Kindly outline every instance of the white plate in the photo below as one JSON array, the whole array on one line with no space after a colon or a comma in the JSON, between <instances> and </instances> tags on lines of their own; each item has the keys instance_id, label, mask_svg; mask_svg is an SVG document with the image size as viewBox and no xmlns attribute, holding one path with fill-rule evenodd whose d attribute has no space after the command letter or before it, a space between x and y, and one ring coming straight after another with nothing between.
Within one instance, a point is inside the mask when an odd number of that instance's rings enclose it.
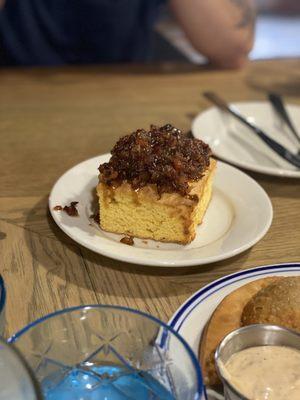
<instances>
[{"instance_id":1,"label":"white plate","mask_svg":"<svg viewBox=\"0 0 300 400\"><path fill-rule=\"evenodd\" d=\"M216 156L237 166L253 171L276 176L300 178L300 170L295 167L284 160L274 152L263 142L247 127L230 115L221 111L215 107L212 107L197 116L192 124L192 131L194 136L203 140L210 145L213 152ZM266 102L241 102L233 104L242 114L261 128L270 136L290 150L296 153L295 149L299 148L299 144L287 126L280 121L273 110L271 105ZM287 105L288 112L296 128L300 133L300 106L294 105Z\"/></svg>"},{"instance_id":2,"label":"white plate","mask_svg":"<svg viewBox=\"0 0 300 400\"><path fill-rule=\"evenodd\" d=\"M289 276L300 275L300 263L288 263L283 264L263 266L237 272L214 281L202 288L189 298L175 313L168 323L186 340L197 356L201 336L204 328L218 304L230 293L234 290L254 280L270 276ZM220 399L221 397L213 391L208 391L208 394L214 399Z\"/></svg>"},{"instance_id":3,"label":"white plate","mask_svg":"<svg viewBox=\"0 0 300 400\"><path fill-rule=\"evenodd\" d=\"M231 257L249 248L262 238L268 230L272 221L273 212L271 202L264 190L251 178L237 169L222 162L218 162L216 174L214 180L213 195L203 223L197 229L197 236L193 242L185 246L174 244L134 239L134 246L129 246L119 242L123 235L118 235L104 232L94 223L90 219L92 200L92 192L98 181L98 165L109 160L109 153L83 162L70 169L55 184L50 195L49 202L50 211L55 221L62 230L78 243L96 252L115 259L138 264L158 266L182 266L206 264ZM57 205L66 205L72 201L78 201L79 217L70 217L66 213L52 210Z\"/></svg>"}]
</instances>

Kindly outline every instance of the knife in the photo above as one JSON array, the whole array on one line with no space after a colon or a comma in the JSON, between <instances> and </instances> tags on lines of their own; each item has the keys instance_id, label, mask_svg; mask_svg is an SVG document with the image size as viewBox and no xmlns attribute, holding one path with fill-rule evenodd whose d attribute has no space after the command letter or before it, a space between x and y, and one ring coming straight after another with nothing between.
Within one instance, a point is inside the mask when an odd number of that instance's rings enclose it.
<instances>
[{"instance_id":1,"label":"knife","mask_svg":"<svg viewBox=\"0 0 300 400\"><path fill-rule=\"evenodd\" d=\"M204 92L203 95L214 104L219 108L224 111L229 113L241 122L247 126L266 144L275 152L282 158L286 160L286 161L300 169L300 156L295 155L279 143L270 137L261 129L253 123L248 120L234 107L228 104L221 98L216 94L212 92Z\"/></svg>"}]
</instances>

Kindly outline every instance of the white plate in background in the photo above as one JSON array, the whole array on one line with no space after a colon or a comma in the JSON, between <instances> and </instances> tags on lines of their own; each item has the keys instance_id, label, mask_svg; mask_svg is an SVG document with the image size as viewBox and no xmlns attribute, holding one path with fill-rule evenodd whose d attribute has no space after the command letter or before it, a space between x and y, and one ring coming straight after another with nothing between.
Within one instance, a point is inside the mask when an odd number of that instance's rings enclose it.
<instances>
[{"instance_id":1,"label":"white plate in background","mask_svg":"<svg viewBox=\"0 0 300 400\"><path fill-rule=\"evenodd\" d=\"M258 138L254 132L235 118L227 113L221 111L216 107L211 107L200 114L195 118L192 124L192 129L193 135L209 144L214 154L223 160L242 168L261 173L276 176L300 178L300 170L287 162L270 149L262 140ZM238 102L231 105L237 108L241 113L244 116L263 130L271 137L283 145L291 151L297 154L297 149L300 149L299 144L285 123L281 122L274 112L270 103L261 101L262 102ZM287 105L286 108L296 128L300 132L300 106L294 105Z\"/></svg>"}]
</instances>

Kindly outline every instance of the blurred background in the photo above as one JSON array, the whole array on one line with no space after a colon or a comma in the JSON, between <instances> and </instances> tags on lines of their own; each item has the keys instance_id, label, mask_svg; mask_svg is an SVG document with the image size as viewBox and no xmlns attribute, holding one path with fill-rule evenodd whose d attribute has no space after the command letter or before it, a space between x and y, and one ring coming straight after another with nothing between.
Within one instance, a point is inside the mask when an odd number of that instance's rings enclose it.
<instances>
[{"instance_id":1,"label":"blurred background","mask_svg":"<svg viewBox=\"0 0 300 400\"><path fill-rule=\"evenodd\" d=\"M71 64L91 64L133 62L185 61L196 64L202 64L207 61L200 51L208 57L211 63L221 68L239 68L244 65L253 43L253 21L256 12L255 43L250 55L251 60L278 58L294 58L300 56L300 0L234 0L228 1L216 0L212 1L148 0L71 0L4 0L0 0L0 65L45 66ZM184 30L188 34L189 40L185 37ZM179 24L173 15L177 17ZM193 48L192 42L197 49Z\"/></svg>"},{"instance_id":2,"label":"blurred background","mask_svg":"<svg viewBox=\"0 0 300 400\"><path fill-rule=\"evenodd\" d=\"M256 32L254 47L250 54L250 60L281 58L300 57L300 0L255 0L257 9ZM163 61L167 60L172 61L188 61L197 64L202 64L206 62L206 59L194 49L186 38L183 32L166 6L161 9L159 20L156 25L154 59Z\"/></svg>"}]
</instances>

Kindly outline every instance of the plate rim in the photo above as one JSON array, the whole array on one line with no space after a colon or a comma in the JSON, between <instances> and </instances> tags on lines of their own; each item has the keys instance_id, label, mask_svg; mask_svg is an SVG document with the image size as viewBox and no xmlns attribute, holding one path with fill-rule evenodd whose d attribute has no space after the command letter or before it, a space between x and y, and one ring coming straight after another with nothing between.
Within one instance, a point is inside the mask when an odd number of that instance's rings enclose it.
<instances>
[{"instance_id":1,"label":"plate rim","mask_svg":"<svg viewBox=\"0 0 300 400\"><path fill-rule=\"evenodd\" d=\"M299 268L300 272L300 262L286 262L282 263L270 264L262 265L237 271L230 274L225 275L217 279L212 281L205 285L186 299L186 301L177 309L169 320L168 323L172 328L180 333L182 326L186 320L197 306L197 304L194 304L199 298L206 293L211 289L216 288L225 282L229 282L241 276L245 277L251 277L252 274L256 272L278 270L277 273L282 269L284 270L288 268ZM193 304L194 306L185 316L184 314ZM222 289L224 287L220 287L215 291L212 294ZM180 324L177 328L178 322ZM182 320L181 317L185 317Z\"/></svg>"},{"instance_id":2,"label":"plate rim","mask_svg":"<svg viewBox=\"0 0 300 400\"><path fill-rule=\"evenodd\" d=\"M257 188L261 193L268 205L269 214L269 218L263 230L251 241L233 250L218 255L202 258L198 258L182 260L157 260L153 258L142 259L135 255L129 256L116 253L116 257L111 251L101 248L94 246L87 246L87 243L79 237L68 230L59 220L58 215L53 209L51 204L53 195L58 184L62 180L74 169L86 163L100 158L101 157L109 157L110 153L105 153L82 161L71 167L56 180L51 190L48 200L48 205L52 218L60 229L68 236L77 243L86 248L96 253L110 258L115 260L144 266L163 267L165 268L170 267L178 267L197 266L205 265L230 258L242 253L256 244L263 238L270 229L273 219L273 208L271 200L264 188L253 178L243 171L232 165L222 161L218 161L221 165L225 165L227 168L232 169L237 173L242 175L246 179L257 186Z\"/></svg>"},{"instance_id":3,"label":"plate rim","mask_svg":"<svg viewBox=\"0 0 300 400\"><path fill-rule=\"evenodd\" d=\"M289 170L282 168L277 168L268 167L260 166L262 167L257 167L253 164L241 161L236 161L223 156L222 154L214 149L212 145L210 145L215 156L228 163L240 168L246 169L246 170L270 176L275 176L277 177L299 179L300 177L300 171L294 170ZM193 120L191 124L191 129L194 137L201 139L202 135L198 135L195 127L202 115L209 112L213 110L218 110L217 106L209 106L199 113ZM230 102L229 105L238 107L241 105L262 105L270 104L266 101L260 100L258 101L248 101ZM300 113L300 105L293 103L288 102L287 105L298 108Z\"/></svg>"}]
</instances>

